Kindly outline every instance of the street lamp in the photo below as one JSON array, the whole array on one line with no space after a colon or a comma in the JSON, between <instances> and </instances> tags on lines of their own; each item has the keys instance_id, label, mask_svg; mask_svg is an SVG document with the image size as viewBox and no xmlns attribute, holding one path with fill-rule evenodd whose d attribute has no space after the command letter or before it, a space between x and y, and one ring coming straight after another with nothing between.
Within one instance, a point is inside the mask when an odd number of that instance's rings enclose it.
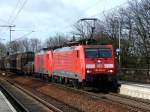
<instances>
[{"instance_id":1,"label":"street lamp","mask_svg":"<svg viewBox=\"0 0 150 112\"><path fill-rule=\"evenodd\" d=\"M121 46L120 48L121 42L120 43L121 37L121 25L120 18L116 16L115 15L114 20L116 20L118 22L119 26L119 30L118 43L119 51L118 49L119 55L118 53L119 57L118 61L119 59L119 69L121 66L121 55L120 57L121 50Z\"/></svg>"}]
</instances>

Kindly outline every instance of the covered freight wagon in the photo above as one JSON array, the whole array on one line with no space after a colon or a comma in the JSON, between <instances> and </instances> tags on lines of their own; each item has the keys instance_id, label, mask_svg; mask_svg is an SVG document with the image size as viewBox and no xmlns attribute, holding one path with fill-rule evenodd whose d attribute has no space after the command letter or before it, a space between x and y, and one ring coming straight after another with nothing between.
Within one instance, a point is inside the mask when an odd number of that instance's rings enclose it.
<instances>
[{"instance_id":1,"label":"covered freight wagon","mask_svg":"<svg viewBox=\"0 0 150 112\"><path fill-rule=\"evenodd\" d=\"M34 56L34 52L23 52L25 53L20 53L18 54L16 59L17 61L16 60L17 64L16 62L16 68L18 73L23 73L28 74L33 72L33 68Z\"/></svg>"},{"instance_id":2,"label":"covered freight wagon","mask_svg":"<svg viewBox=\"0 0 150 112\"><path fill-rule=\"evenodd\" d=\"M5 57L1 57L0 60L0 70L5 70L4 61Z\"/></svg>"}]
</instances>

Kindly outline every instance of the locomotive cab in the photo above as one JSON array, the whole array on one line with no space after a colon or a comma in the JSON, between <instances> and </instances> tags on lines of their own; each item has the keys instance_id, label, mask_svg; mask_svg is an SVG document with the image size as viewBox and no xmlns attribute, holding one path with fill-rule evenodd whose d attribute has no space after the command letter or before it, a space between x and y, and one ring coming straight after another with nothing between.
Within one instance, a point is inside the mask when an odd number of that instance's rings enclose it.
<instances>
[{"instance_id":1,"label":"locomotive cab","mask_svg":"<svg viewBox=\"0 0 150 112\"><path fill-rule=\"evenodd\" d=\"M113 49L109 48L86 48L85 51L85 55L86 71L87 75L88 73L97 74L110 74L114 75L116 71L115 68L116 68L115 66L115 62L114 57L115 57L113 53Z\"/></svg>"},{"instance_id":2,"label":"locomotive cab","mask_svg":"<svg viewBox=\"0 0 150 112\"><path fill-rule=\"evenodd\" d=\"M113 45L105 45L101 46L96 46L86 47L84 48L85 56L85 75L86 73L85 78L86 82L96 82L96 85L100 83L103 83L104 82L108 84L108 82L115 83L117 83L116 74L116 66L115 55L115 51L112 46ZM105 84L100 84L103 85Z\"/></svg>"}]
</instances>

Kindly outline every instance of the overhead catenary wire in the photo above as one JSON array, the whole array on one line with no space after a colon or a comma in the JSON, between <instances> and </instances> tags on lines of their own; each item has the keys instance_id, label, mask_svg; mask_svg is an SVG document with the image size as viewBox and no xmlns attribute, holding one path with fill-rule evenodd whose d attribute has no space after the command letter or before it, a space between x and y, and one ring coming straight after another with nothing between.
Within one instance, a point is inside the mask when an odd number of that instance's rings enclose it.
<instances>
[{"instance_id":1,"label":"overhead catenary wire","mask_svg":"<svg viewBox=\"0 0 150 112\"><path fill-rule=\"evenodd\" d=\"M9 22L9 26L12 26L15 21L24 7L28 0L24 0L24 1L19 9L14 17L14 19L13 17L11 22L10 23L9 21L11 18L11 14L9 17L8 22ZM16 5L16 6L12 12L12 15L13 13L17 8L20 2L20 0L18 0L17 4ZM10 31L11 33L11 28Z\"/></svg>"},{"instance_id":2,"label":"overhead catenary wire","mask_svg":"<svg viewBox=\"0 0 150 112\"><path fill-rule=\"evenodd\" d=\"M21 11L24 7L27 2L27 0L25 0L22 4L21 8L17 11L17 13L14 17L11 22L11 24L15 22L17 18ZM73 24L73 23L72 21L70 26L70 24L68 24L63 27L64 29L72 26ZM93 14L93 18L95 15L99 15L105 12L101 12L102 13L98 13L94 15ZM85 8L88 9L88 10L94 7L91 7L93 6L95 5L93 5L91 6L88 7L90 8ZM77 20L78 19L80 18L81 20L81 16L76 16ZM95 3L94 4L98 4L100 2L98 1ZM111 10L111 9L107 10L104 11L106 12ZM68 21L67 19L67 23L70 23ZM117 5L115 8L118 7ZM86 10L84 8L85 12ZM66 21L66 19L63 20ZM114 9L113 7L112 9ZM90 17L91 17L91 16L90 15ZM70 20L70 19L69 18L69 20ZM56 31L57 31L57 30L56 29Z\"/></svg>"},{"instance_id":3,"label":"overhead catenary wire","mask_svg":"<svg viewBox=\"0 0 150 112\"><path fill-rule=\"evenodd\" d=\"M25 0L20 8L17 12L12 21L11 22L11 26L13 24L19 15L26 4L28 0Z\"/></svg>"},{"instance_id":4,"label":"overhead catenary wire","mask_svg":"<svg viewBox=\"0 0 150 112\"><path fill-rule=\"evenodd\" d=\"M14 18L11 22L11 24L13 24L22 10L27 2L27 0L25 0L20 8L17 12L15 16L14 17Z\"/></svg>"},{"instance_id":5,"label":"overhead catenary wire","mask_svg":"<svg viewBox=\"0 0 150 112\"><path fill-rule=\"evenodd\" d=\"M87 17L96 17L96 16L101 14L102 15L104 16L104 13L110 12L110 11L121 7L128 3L129 2L125 2L123 3L122 3L114 7L107 10L102 11L102 12L89 16ZM67 21L67 25L66 25L60 28L65 29L67 28L67 29L71 29L71 27L76 23L71 22L71 25L69 21L72 19L66 19L60 18L63 19L65 21ZM83 18L80 16L76 16L75 19L76 17L76 22L77 20ZM89 9L87 7L86 9L88 9L88 10L93 8L92 6L93 6L92 4L89 8ZM99 5L97 4L101 1L97 1L95 4ZM45 28L47 29L43 31L48 31L46 30L50 28ZM55 29L55 30L57 34L57 29ZM68 25L68 23L69 23L69 24ZM69 27L70 28L68 28L68 27ZM41 31L41 30L40 29L40 31ZM68 31L67 30L67 32L68 32ZM84 10L85 10L85 9L84 9Z\"/></svg>"},{"instance_id":6,"label":"overhead catenary wire","mask_svg":"<svg viewBox=\"0 0 150 112\"><path fill-rule=\"evenodd\" d=\"M91 15L90 17L95 17L100 15L104 15L102 14L115 10L113 9L122 8L120 7L124 6L128 4L128 1L125 2L120 4L116 6L106 10L104 10L101 12Z\"/></svg>"},{"instance_id":7,"label":"overhead catenary wire","mask_svg":"<svg viewBox=\"0 0 150 112\"><path fill-rule=\"evenodd\" d=\"M96 7L94 6L99 4L98 3L102 1L98 0L95 2L95 3L81 10L84 10L82 11L93 9L91 8ZM67 18L67 19L60 18L62 19L66 22L67 20L67 25L66 25L62 27L63 29L69 27L73 26L73 22L71 25L69 23L71 19ZM80 16L76 16L77 20L76 18L76 21L81 18ZM44 29L47 30L49 28ZM59 18L59 17L58 16L58 18Z\"/></svg>"},{"instance_id":8,"label":"overhead catenary wire","mask_svg":"<svg viewBox=\"0 0 150 112\"><path fill-rule=\"evenodd\" d=\"M19 11L18 9L18 11L12 22L13 23L16 19L19 14L25 5L27 1L28 0L25 0L23 3L22 7L21 7ZM87 10L88 8L88 10L92 8L94 8L92 7L96 5L91 5L93 6L90 6L83 10ZM68 24L66 25L62 28L66 28L70 26L70 28L73 24L72 25ZM92 16L98 15L104 13L102 12L100 13L98 13ZM101 1L97 1L96 3L93 4L97 4ZM110 10L115 8L111 8L111 9L105 11L105 12ZM81 16L79 17L80 16L77 17L78 19L81 18ZM116 5L115 9L117 7ZM66 21L66 19L63 20ZM123 4L124 4L124 3L123 2ZM122 5L122 4L121 3L121 5ZM70 20L70 19L69 18L69 20ZM67 19L67 21L68 21L68 20Z\"/></svg>"},{"instance_id":9,"label":"overhead catenary wire","mask_svg":"<svg viewBox=\"0 0 150 112\"><path fill-rule=\"evenodd\" d=\"M95 17L99 15L105 15L103 14L111 11L117 8L119 8L128 3L128 1L125 2L120 4L114 7L107 10L105 10L99 13L93 15L87 16L90 18ZM85 13L87 9L88 10L93 9L91 8L94 8L92 6L95 6L94 5L90 6L89 9L87 8L89 7L85 8L84 11ZM83 17L79 16L74 17L76 18L76 21L79 21L77 20L82 18ZM66 23L69 23L69 20L71 19L65 19L63 20L68 22ZM66 25L64 25L66 26L62 28L65 28L69 26L69 24L68 24ZM98 1L94 4L97 4L97 6L100 1ZM72 23L71 27L73 25Z\"/></svg>"},{"instance_id":10,"label":"overhead catenary wire","mask_svg":"<svg viewBox=\"0 0 150 112\"><path fill-rule=\"evenodd\" d=\"M105 10L99 13L89 16L87 17L91 18L93 17L96 18L94 17L101 15L105 15L103 14L111 11L117 8L120 8L126 4L128 4L128 1L125 2L120 4L114 7L107 10ZM67 28L69 26L70 27L74 24L69 25L69 24L66 25L62 28ZM79 19L83 18L80 16L76 16L78 22L78 18ZM65 20L63 20L68 22L66 23L68 23L70 19ZM90 10L92 7L93 6L90 6ZM99 3L99 1L95 2L98 3ZM86 7L86 9L87 9L87 8ZM85 10L85 9L84 8L84 10ZM88 8L88 10L89 10L89 9Z\"/></svg>"},{"instance_id":11,"label":"overhead catenary wire","mask_svg":"<svg viewBox=\"0 0 150 112\"><path fill-rule=\"evenodd\" d=\"M7 24L9 24L9 23L13 16L16 10L19 5L19 4L21 1L22 0L18 0L10 15L7 21L5 19L5 22L3 19L3 23L4 22ZM0 32L3 32L3 30L1 31L0 29Z\"/></svg>"},{"instance_id":12,"label":"overhead catenary wire","mask_svg":"<svg viewBox=\"0 0 150 112\"><path fill-rule=\"evenodd\" d=\"M33 33L34 32L36 31L32 31L30 32L29 32L25 34L24 35L17 38L12 42L22 39L24 37L25 37Z\"/></svg>"},{"instance_id":13,"label":"overhead catenary wire","mask_svg":"<svg viewBox=\"0 0 150 112\"><path fill-rule=\"evenodd\" d=\"M97 0L95 3L89 6L84 9L81 9L84 11L89 10L93 8L101 2L100 0Z\"/></svg>"},{"instance_id":14,"label":"overhead catenary wire","mask_svg":"<svg viewBox=\"0 0 150 112\"><path fill-rule=\"evenodd\" d=\"M21 2L21 0L18 0L15 6L10 15L8 19L8 24L12 18L13 20L13 15L15 14L16 10Z\"/></svg>"}]
</instances>

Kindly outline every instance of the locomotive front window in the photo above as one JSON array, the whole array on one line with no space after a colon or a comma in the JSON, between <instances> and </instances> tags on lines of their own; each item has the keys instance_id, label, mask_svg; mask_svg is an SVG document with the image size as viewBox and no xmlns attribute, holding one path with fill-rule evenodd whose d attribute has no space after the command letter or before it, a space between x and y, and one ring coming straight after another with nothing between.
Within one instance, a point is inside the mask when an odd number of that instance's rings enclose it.
<instances>
[{"instance_id":1,"label":"locomotive front window","mask_svg":"<svg viewBox=\"0 0 150 112\"><path fill-rule=\"evenodd\" d=\"M97 57L102 58L111 58L112 56L112 50L109 48L99 48L98 52L99 51L98 55L99 53L99 56Z\"/></svg>"},{"instance_id":2,"label":"locomotive front window","mask_svg":"<svg viewBox=\"0 0 150 112\"><path fill-rule=\"evenodd\" d=\"M112 56L112 50L109 48L86 48L85 50L85 54L86 58L111 58Z\"/></svg>"},{"instance_id":3,"label":"locomotive front window","mask_svg":"<svg viewBox=\"0 0 150 112\"><path fill-rule=\"evenodd\" d=\"M98 56L98 49L94 48L88 48L85 50L85 54L86 58L97 58Z\"/></svg>"}]
</instances>

